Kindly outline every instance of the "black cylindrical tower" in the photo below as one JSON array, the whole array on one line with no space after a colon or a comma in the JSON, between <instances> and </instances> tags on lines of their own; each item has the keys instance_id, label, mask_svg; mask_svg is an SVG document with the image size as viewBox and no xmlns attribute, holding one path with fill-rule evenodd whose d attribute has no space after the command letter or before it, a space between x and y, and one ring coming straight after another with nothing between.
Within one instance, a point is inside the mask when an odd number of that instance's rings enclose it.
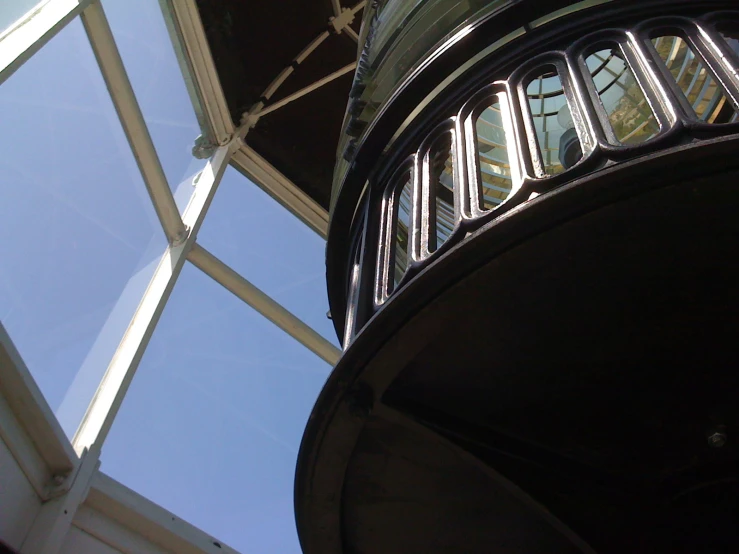
<instances>
[{"instance_id":1,"label":"black cylindrical tower","mask_svg":"<svg viewBox=\"0 0 739 554\"><path fill-rule=\"evenodd\" d=\"M305 432L298 461L295 496L298 531L305 554L507 554L590 553L711 554L739 552L739 9L736 0L375 0L367 3L360 40L363 44L338 150L327 251L327 273L331 312L345 350L316 403Z\"/></svg>"}]
</instances>

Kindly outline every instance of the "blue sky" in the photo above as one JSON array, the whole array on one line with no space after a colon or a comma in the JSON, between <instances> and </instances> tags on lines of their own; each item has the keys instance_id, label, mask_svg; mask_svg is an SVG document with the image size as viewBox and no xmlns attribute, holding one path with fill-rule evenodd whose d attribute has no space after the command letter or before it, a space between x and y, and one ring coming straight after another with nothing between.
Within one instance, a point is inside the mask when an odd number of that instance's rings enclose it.
<instances>
[{"instance_id":1,"label":"blue sky","mask_svg":"<svg viewBox=\"0 0 739 554\"><path fill-rule=\"evenodd\" d=\"M17 20L39 3L39 0L6 0L0 8L0 34L4 31Z\"/></svg>"},{"instance_id":2,"label":"blue sky","mask_svg":"<svg viewBox=\"0 0 739 554\"><path fill-rule=\"evenodd\" d=\"M132 315L166 243L80 22L74 21L0 87L0 105L4 126L0 139L3 194L0 215L0 317L67 433L72 435ZM102 452L102 471L242 552L291 554L300 552L294 528L292 493L295 460L305 422L330 367L190 264L185 266ZM337 345L327 311L324 271L324 241L231 167L226 174L197 240L205 247ZM171 187L182 208L192 191L192 178L205 163L192 158L190 150L200 131L156 0L104 0L103 4ZM0 31L13 13L0 12Z\"/></svg>"}]
</instances>

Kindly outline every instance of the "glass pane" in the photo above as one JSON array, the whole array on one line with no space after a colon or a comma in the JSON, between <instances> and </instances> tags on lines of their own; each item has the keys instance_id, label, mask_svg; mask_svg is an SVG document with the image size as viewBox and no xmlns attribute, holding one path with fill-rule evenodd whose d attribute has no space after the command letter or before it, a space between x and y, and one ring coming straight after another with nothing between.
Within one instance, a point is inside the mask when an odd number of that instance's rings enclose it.
<instances>
[{"instance_id":1,"label":"glass pane","mask_svg":"<svg viewBox=\"0 0 739 554\"><path fill-rule=\"evenodd\" d=\"M9 28L20 19L27 14L37 6L39 6L47 0L5 0L0 5L0 37Z\"/></svg>"},{"instance_id":2,"label":"glass pane","mask_svg":"<svg viewBox=\"0 0 739 554\"><path fill-rule=\"evenodd\" d=\"M700 120L710 123L723 123L734 122L738 120L737 111L723 89L703 62L693 51L683 38L674 36L663 36L652 39L655 48Z\"/></svg>"},{"instance_id":3,"label":"glass pane","mask_svg":"<svg viewBox=\"0 0 739 554\"><path fill-rule=\"evenodd\" d=\"M475 123L478 161L482 186L482 207L488 210L492 209L507 199L512 189L512 180L505 133L501 112L501 100L497 95L494 102L481 113Z\"/></svg>"},{"instance_id":4,"label":"glass pane","mask_svg":"<svg viewBox=\"0 0 739 554\"><path fill-rule=\"evenodd\" d=\"M530 109L532 114L543 165L544 172L548 175L554 175L562 172L576 164L582 157L582 150L564 93L560 77L554 69L545 71L535 78L528 84L527 91Z\"/></svg>"},{"instance_id":5,"label":"glass pane","mask_svg":"<svg viewBox=\"0 0 739 554\"><path fill-rule=\"evenodd\" d=\"M103 0L103 5L127 72L167 178L180 210L184 209L192 193L192 179L205 165L204 161L193 157L192 150L197 138L202 133L165 21L160 2L149 0Z\"/></svg>"},{"instance_id":6,"label":"glass pane","mask_svg":"<svg viewBox=\"0 0 739 554\"><path fill-rule=\"evenodd\" d=\"M393 264L394 270L394 288L398 286L408 267L409 263L409 233L411 222L413 188L412 183L412 175L409 170L401 175L397 182L402 185L395 188L396 192L397 215L395 229L395 235L394 260Z\"/></svg>"},{"instance_id":7,"label":"glass pane","mask_svg":"<svg viewBox=\"0 0 739 554\"><path fill-rule=\"evenodd\" d=\"M297 452L308 416L331 368L317 357L193 266L186 265L165 309L104 447L101 470L129 487L239 551L259 553L300 554L294 519L293 488Z\"/></svg>"},{"instance_id":8,"label":"glass pane","mask_svg":"<svg viewBox=\"0 0 739 554\"><path fill-rule=\"evenodd\" d=\"M721 36L722 36L729 46L735 53L739 54L739 31L733 30L728 30L724 32L721 32Z\"/></svg>"},{"instance_id":9,"label":"glass pane","mask_svg":"<svg viewBox=\"0 0 739 554\"><path fill-rule=\"evenodd\" d=\"M451 235L455 225L454 196L454 165L452 145L453 136L451 132L446 132L437 139L430 148L428 155L428 167L432 202L433 228L430 232L429 243L429 251L434 251L446 241Z\"/></svg>"},{"instance_id":10,"label":"glass pane","mask_svg":"<svg viewBox=\"0 0 739 554\"><path fill-rule=\"evenodd\" d=\"M325 241L234 168L228 166L197 240L207 249L337 346L338 340L332 323L326 315L329 310L325 272Z\"/></svg>"},{"instance_id":11,"label":"glass pane","mask_svg":"<svg viewBox=\"0 0 739 554\"><path fill-rule=\"evenodd\" d=\"M484 9L491 11L503 4L506 0L466 0L462 2L451 2L447 0L402 0L385 3L378 8L378 16L373 24L372 37L366 47L370 70L366 72L367 79L371 81L363 96L368 106L360 117L364 121L369 121L374 117L376 110L390 94L396 84L402 80L416 63L433 50L434 45L457 30Z\"/></svg>"},{"instance_id":12,"label":"glass pane","mask_svg":"<svg viewBox=\"0 0 739 554\"><path fill-rule=\"evenodd\" d=\"M643 142L659 133L659 126L643 92L618 47L600 50L588 56L586 61L602 103L605 109L617 140L623 144L635 144Z\"/></svg>"},{"instance_id":13,"label":"glass pane","mask_svg":"<svg viewBox=\"0 0 739 554\"><path fill-rule=\"evenodd\" d=\"M354 105L354 99L361 100L355 107L362 106L361 112L345 119L338 147L339 159L334 176L334 183L341 182L351 164L342 159L345 153L352 150L351 146L354 136L359 132L359 142L368 125L381 110L381 106L392 96L392 92L414 67L418 66L423 58L435 50L435 46L453 35L466 32L469 22L480 20L512 0L467 0L456 2L448 0L384 0L380 2L370 2L365 6L362 25L363 37L369 37L361 51L361 55L365 63L361 63L354 82L358 93L349 104ZM523 31L522 28L502 39L503 44Z\"/></svg>"},{"instance_id":14,"label":"glass pane","mask_svg":"<svg viewBox=\"0 0 739 554\"><path fill-rule=\"evenodd\" d=\"M45 396L70 436L75 430L141 298L166 243L79 18L65 28L0 87L0 112L3 116L3 132L0 136L0 172L3 176L0 211L0 317Z\"/></svg>"}]
</instances>

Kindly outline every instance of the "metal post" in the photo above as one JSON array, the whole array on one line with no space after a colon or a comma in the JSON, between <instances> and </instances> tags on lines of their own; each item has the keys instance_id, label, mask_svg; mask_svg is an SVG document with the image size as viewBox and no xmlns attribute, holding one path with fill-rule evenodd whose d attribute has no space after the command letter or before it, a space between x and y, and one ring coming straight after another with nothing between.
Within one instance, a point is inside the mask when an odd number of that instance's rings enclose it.
<instances>
[{"instance_id":1,"label":"metal post","mask_svg":"<svg viewBox=\"0 0 739 554\"><path fill-rule=\"evenodd\" d=\"M100 449L111 427L157 323L190 251L233 151L238 143L238 139L233 139L229 144L218 149L198 178L195 192L183 215L184 222L189 230L187 237L178 245L170 245L165 252L135 313L77 430L72 443L78 453L93 446Z\"/></svg>"}]
</instances>

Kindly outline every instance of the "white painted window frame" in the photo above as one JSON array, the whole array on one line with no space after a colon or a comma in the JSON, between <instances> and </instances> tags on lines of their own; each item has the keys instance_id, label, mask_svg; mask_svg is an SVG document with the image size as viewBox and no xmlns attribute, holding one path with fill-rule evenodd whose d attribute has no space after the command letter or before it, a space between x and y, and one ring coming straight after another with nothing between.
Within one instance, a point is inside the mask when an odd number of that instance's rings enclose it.
<instances>
[{"instance_id":1,"label":"white painted window frame","mask_svg":"<svg viewBox=\"0 0 739 554\"><path fill-rule=\"evenodd\" d=\"M160 0L173 41L185 71L188 87L194 96L201 122L204 118L214 151L201 173L187 208L180 215L102 6L99 0L46 0L0 35L0 85L77 16L81 18L119 119L168 242L169 243L70 445L1 324L0 331L4 352L11 352L16 370L4 375L4 388L0 386L0 411L4 424L0 424L0 437L7 443L44 504L20 552L51 554L57 552L77 513L97 484L103 499L113 491L127 498L139 499L126 509L136 512L136 502L163 521L161 510L99 473L99 454L169 297L186 261L196 266L332 366L340 357L340 350L266 294L196 243L197 234L229 163L256 182L322 237L327 235L328 213L243 142L247 128L234 128L194 0ZM212 552L214 540L184 523L168 530L171 541L184 532L189 552ZM16 405L3 398L21 399Z\"/></svg>"}]
</instances>

